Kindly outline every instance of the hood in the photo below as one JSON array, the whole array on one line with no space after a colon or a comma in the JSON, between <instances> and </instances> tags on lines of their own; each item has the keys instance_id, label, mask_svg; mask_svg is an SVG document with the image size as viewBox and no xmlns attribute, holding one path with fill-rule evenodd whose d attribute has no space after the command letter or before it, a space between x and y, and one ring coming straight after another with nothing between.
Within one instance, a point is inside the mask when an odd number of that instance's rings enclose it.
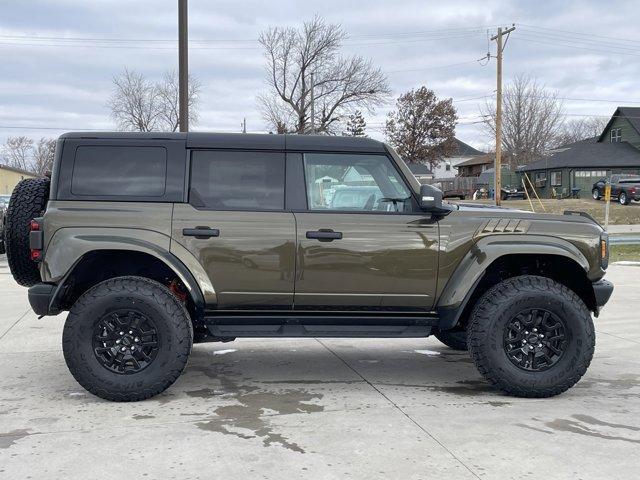
<instances>
[{"instance_id":1,"label":"hood","mask_svg":"<svg viewBox=\"0 0 640 480\"><path fill-rule=\"evenodd\" d=\"M499 206L484 204L473 204L457 203L452 205L458 206L457 211L461 214L467 216L474 216L490 218L511 218L559 222L592 224L601 228L599 224L593 219L589 217L581 215L580 212L570 212L573 214L560 214L538 213Z\"/></svg>"}]
</instances>

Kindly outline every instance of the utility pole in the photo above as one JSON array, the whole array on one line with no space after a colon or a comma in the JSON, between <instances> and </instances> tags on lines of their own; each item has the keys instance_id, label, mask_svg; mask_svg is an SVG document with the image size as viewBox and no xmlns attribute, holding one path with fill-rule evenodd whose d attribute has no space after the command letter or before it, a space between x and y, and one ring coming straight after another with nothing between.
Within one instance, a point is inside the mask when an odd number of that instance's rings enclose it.
<instances>
[{"instance_id":1,"label":"utility pole","mask_svg":"<svg viewBox=\"0 0 640 480\"><path fill-rule=\"evenodd\" d=\"M508 40L508 35L515 29L515 24L512 27L504 29L498 28L497 34L490 39L495 40L497 45L497 77L496 100L496 154L494 166L494 193L495 205L499 206L501 202L501 166L502 144L502 66L504 46L506 45L506 39L503 45L503 36L506 35Z\"/></svg>"},{"instance_id":2,"label":"utility pole","mask_svg":"<svg viewBox=\"0 0 640 480\"><path fill-rule=\"evenodd\" d=\"M312 71L310 74L310 93L311 97L310 102L310 108L311 124L310 133L315 135L315 103L314 86L315 88L314 79L314 74Z\"/></svg>"},{"instance_id":3,"label":"utility pole","mask_svg":"<svg viewBox=\"0 0 640 480\"><path fill-rule=\"evenodd\" d=\"M180 132L188 132L189 128L188 109L188 5L187 0L178 0L178 18L179 40L179 128Z\"/></svg>"}]
</instances>

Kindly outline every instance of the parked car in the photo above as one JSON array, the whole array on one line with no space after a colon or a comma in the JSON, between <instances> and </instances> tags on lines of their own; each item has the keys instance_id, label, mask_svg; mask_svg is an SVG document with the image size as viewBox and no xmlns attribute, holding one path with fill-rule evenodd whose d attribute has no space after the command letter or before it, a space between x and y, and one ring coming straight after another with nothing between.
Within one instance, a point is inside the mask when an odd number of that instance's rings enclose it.
<instances>
[{"instance_id":1,"label":"parked car","mask_svg":"<svg viewBox=\"0 0 640 480\"><path fill-rule=\"evenodd\" d=\"M93 133L64 134L58 142L51 179L25 179L15 188L6 216L7 261L15 281L29 287L28 298L35 314L44 316L69 311L62 335L63 355L72 375L86 389L99 397L120 402L147 399L167 389L184 370L194 342L230 341L238 337L436 337L451 348L469 351L480 373L496 388L516 397L547 397L560 394L580 380L593 358L595 339L593 320L612 293L613 285L603 278L608 264L608 237L601 227L588 217L577 215L544 215L489 206L454 205L442 201L442 192L430 185L420 185L393 148L369 138L320 136L183 133ZM343 171L378 189L383 195L375 201L377 190L326 202L320 182L329 172L334 179Z\"/></svg>"},{"instance_id":2,"label":"parked car","mask_svg":"<svg viewBox=\"0 0 640 480\"><path fill-rule=\"evenodd\" d=\"M525 197L524 189L512 186L501 187L501 200L516 199L524 199Z\"/></svg>"},{"instance_id":3,"label":"parked car","mask_svg":"<svg viewBox=\"0 0 640 480\"><path fill-rule=\"evenodd\" d=\"M629 205L633 201L640 201L640 176L634 175L621 175L613 174L610 179L611 187L611 198L616 200L622 205ZM592 196L595 200L599 200L604 197L606 178L602 178L593 184L592 191Z\"/></svg>"},{"instance_id":4,"label":"parked car","mask_svg":"<svg viewBox=\"0 0 640 480\"><path fill-rule=\"evenodd\" d=\"M0 254L5 254L4 231L4 226L5 212L10 200L10 195L0 195Z\"/></svg>"}]
</instances>

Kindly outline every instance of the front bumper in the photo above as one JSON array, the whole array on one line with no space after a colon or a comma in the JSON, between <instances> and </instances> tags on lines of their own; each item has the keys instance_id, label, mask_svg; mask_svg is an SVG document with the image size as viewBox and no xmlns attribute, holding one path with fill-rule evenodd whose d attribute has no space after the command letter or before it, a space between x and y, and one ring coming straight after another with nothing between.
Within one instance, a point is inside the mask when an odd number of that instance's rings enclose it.
<instances>
[{"instance_id":1,"label":"front bumper","mask_svg":"<svg viewBox=\"0 0 640 480\"><path fill-rule=\"evenodd\" d=\"M605 279L601 279L597 281L592 283L596 304L598 310L604 306L607 303L611 296L614 288L613 283Z\"/></svg>"}]
</instances>

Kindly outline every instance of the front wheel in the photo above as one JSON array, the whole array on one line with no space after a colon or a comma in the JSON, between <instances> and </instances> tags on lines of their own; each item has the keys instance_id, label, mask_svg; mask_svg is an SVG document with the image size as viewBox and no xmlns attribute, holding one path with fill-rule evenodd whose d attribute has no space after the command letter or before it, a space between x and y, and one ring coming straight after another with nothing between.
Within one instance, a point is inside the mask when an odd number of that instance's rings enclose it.
<instances>
[{"instance_id":1,"label":"front wheel","mask_svg":"<svg viewBox=\"0 0 640 480\"><path fill-rule=\"evenodd\" d=\"M592 191L592 198L595 200L600 200L601 198L601 196L598 189L596 188L595 187Z\"/></svg>"},{"instance_id":2,"label":"front wheel","mask_svg":"<svg viewBox=\"0 0 640 480\"><path fill-rule=\"evenodd\" d=\"M481 297L474 309L468 328L469 351L480 373L493 385L508 394L521 397L548 397L560 394L574 385L585 373L593 356L595 344L595 333L590 313L584 303L573 291L549 278L527 275L508 279L493 287Z\"/></svg>"},{"instance_id":3,"label":"front wheel","mask_svg":"<svg viewBox=\"0 0 640 480\"><path fill-rule=\"evenodd\" d=\"M135 401L149 398L167 389L178 377L186 366L193 342L193 329L188 313L181 302L162 284L142 277L117 277L103 282L90 289L79 298L71 309L63 330L63 352L68 368L77 381L87 390L97 396L111 401Z\"/></svg>"}]
</instances>

